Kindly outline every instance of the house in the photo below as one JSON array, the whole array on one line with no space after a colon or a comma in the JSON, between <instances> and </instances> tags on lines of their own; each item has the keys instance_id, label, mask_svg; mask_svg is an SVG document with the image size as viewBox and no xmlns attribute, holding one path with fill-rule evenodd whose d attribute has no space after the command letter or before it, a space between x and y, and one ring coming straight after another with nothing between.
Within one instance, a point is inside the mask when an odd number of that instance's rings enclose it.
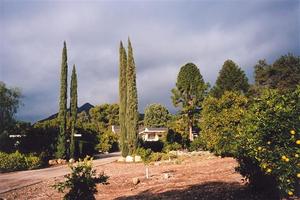
<instances>
[{"instance_id":1,"label":"house","mask_svg":"<svg viewBox=\"0 0 300 200\"><path fill-rule=\"evenodd\" d=\"M140 129L139 133L139 137L140 137L145 141L157 141L163 137L163 136L167 134L168 130L167 128L150 128L144 127L146 128Z\"/></svg>"}]
</instances>

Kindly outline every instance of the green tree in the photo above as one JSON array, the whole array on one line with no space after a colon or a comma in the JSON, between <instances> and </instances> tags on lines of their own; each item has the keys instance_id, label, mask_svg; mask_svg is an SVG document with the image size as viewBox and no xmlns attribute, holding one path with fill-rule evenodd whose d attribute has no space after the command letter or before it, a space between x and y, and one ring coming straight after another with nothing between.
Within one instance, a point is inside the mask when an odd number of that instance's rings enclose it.
<instances>
[{"instance_id":1,"label":"green tree","mask_svg":"<svg viewBox=\"0 0 300 200\"><path fill-rule=\"evenodd\" d=\"M9 137L9 133L14 127L16 123L14 117L14 115L19 107L20 103L21 93L19 89L17 88L10 88L6 87L5 83L4 83L0 81L0 150L3 151L8 152L12 150L13 142Z\"/></svg>"},{"instance_id":2,"label":"green tree","mask_svg":"<svg viewBox=\"0 0 300 200\"><path fill-rule=\"evenodd\" d=\"M196 65L192 63L187 63L186 65L182 66L179 73L177 78L176 87L172 91L172 100L175 107L182 107L181 113L186 116L189 129L189 139L193 141L193 135L192 130L194 122L196 119L196 115L200 112L202 102L206 94L206 89L207 91L208 85L204 81L200 72L200 71Z\"/></svg>"},{"instance_id":3,"label":"green tree","mask_svg":"<svg viewBox=\"0 0 300 200\"><path fill-rule=\"evenodd\" d=\"M67 57L67 53L66 42L64 42L64 45L62 53L61 73L60 82L60 93L59 110L58 117L60 124L60 132L58 138L56 154L57 159L58 158L66 158L67 156L67 146L66 148L67 142L66 128L67 124L67 76L68 70Z\"/></svg>"},{"instance_id":4,"label":"green tree","mask_svg":"<svg viewBox=\"0 0 300 200\"><path fill-rule=\"evenodd\" d=\"M122 42L120 42L119 57L120 55L119 62L119 105L120 109L119 113L120 133L120 144L121 148L122 156L125 157L128 155L127 133L126 132L126 115L127 95L127 84L126 79L127 61L127 57L125 48L123 46Z\"/></svg>"},{"instance_id":5,"label":"green tree","mask_svg":"<svg viewBox=\"0 0 300 200\"><path fill-rule=\"evenodd\" d=\"M14 115L19 107L20 103L21 93L19 89L17 88L7 88L5 84L6 83L4 83L0 81L0 134L2 134L9 127L14 123Z\"/></svg>"},{"instance_id":6,"label":"green tree","mask_svg":"<svg viewBox=\"0 0 300 200\"><path fill-rule=\"evenodd\" d=\"M224 63L222 68L219 73L215 86L213 87L211 91L212 95L219 98L223 95L225 91L236 91L245 93L248 91L249 87L248 80L243 70L235 63L231 60L226 60Z\"/></svg>"},{"instance_id":7,"label":"green tree","mask_svg":"<svg viewBox=\"0 0 300 200\"><path fill-rule=\"evenodd\" d=\"M202 118L200 124L201 131L200 138L204 142L207 149L219 155L235 155L237 151L239 134L240 126L241 120L245 117L245 113L247 108L248 101L246 97L242 95L237 92L229 91L225 91L221 98L217 98L210 96L205 99L203 103Z\"/></svg>"},{"instance_id":8,"label":"green tree","mask_svg":"<svg viewBox=\"0 0 300 200\"><path fill-rule=\"evenodd\" d=\"M128 38L128 57L127 61L126 78L127 87L126 116L126 129L129 152L129 156L133 154L137 146L137 142L138 122L138 99L137 95L136 78L136 71L132 48L130 40Z\"/></svg>"},{"instance_id":9,"label":"green tree","mask_svg":"<svg viewBox=\"0 0 300 200\"><path fill-rule=\"evenodd\" d=\"M70 102L71 122L71 131L70 150L70 157L73 158L74 158L75 154L75 142L74 137L76 124L77 116L78 103L77 88L77 77L75 65L73 65L72 73L71 78L70 99L71 97Z\"/></svg>"},{"instance_id":10,"label":"green tree","mask_svg":"<svg viewBox=\"0 0 300 200\"><path fill-rule=\"evenodd\" d=\"M282 56L278 59L271 65L268 65L265 60L259 60L257 64L255 66L255 81L256 85L273 89L278 89L282 91L291 90L289 89L293 90L296 89L296 85L300 83L300 56L295 56L292 54L288 54L283 56Z\"/></svg>"},{"instance_id":11,"label":"green tree","mask_svg":"<svg viewBox=\"0 0 300 200\"><path fill-rule=\"evenodd\" d=\"M146 107L144 112L145 114L144 121L144 125L147 127L165 127L170 118L170 115L168 110L167 109L167 108L160 104L151 104Z\"/></svg>"}]
</instances>

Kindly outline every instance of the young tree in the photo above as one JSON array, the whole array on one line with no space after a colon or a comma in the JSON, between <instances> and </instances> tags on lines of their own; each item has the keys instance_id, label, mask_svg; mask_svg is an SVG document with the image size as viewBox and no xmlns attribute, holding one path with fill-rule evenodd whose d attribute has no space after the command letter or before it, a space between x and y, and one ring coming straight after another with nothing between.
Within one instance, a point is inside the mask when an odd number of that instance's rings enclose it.
<instances>
[{"instance_id":1,"label":"young tree","mask_svg":"<svg viewBox=\"0 0 300 200\"><path fill-rule=\"evenodd\" d=\"M249 87L248 80L243 70L231 60L226 60L224 63L222 68L219 73L215 86L213 87L211 92L213 96L220 98L223 95L225 91L236 91L245 93L248 91Z\"/></svg>"},{"instance_id":2,"label":"young tree","mask_svg":"<svg viewBox=\"0 0 300 200\"><path fill-rule=\"evenodd\" d=\"M125 48L123 46L122 42L120 42L119 57L119 109L120 107L119 113L120 133L120 144L121 148L122 156L125 157L128 155L127 133L126 132L126 115L127 95L127 86L126 79L127 61L127 57Z\"/></svg>"},{"instance_id":3,"label":"young tree","mask_svg":"<svg viewBox=\"0 0 300 200\"><path fill-rule=\"evenodd\" d=\"M167 108L160 104L151 104L147 106L144 112L145 114L144 121L144 125L147 127L165 127L170 118L170 115L168 110L167 109Z\"/></svg>"},{"instance_id":4,"label":"young tree","mask_svg":"<svg viewBox=\"0 0 300 200\"><path fill-rule=\"evenodd\" d=\"M138 101L136 83L136 71L132 48L130 40L128 38L128 57L127 61L126 78L127 87L126 116L126 129L129 152L129 156L133 154L137 146L137 142L138 120Z\"/></svg>"},{"instance_id":5,"label":"young tree","mask_svg":"<svg viewBox=\"0 0 300 200\"><path fill-rule=\"evenodd\" d=\"M207 90L208 86L204 81L200 72L200 71L196 65L192 63L187 63L186 65L182 66L179 73L177 78L176 87L172 91L173 95L172 96L173 106L182 108L181 113L186 116L188 120L189 132L189 139L193 141L193 135L192 130L195 118L195 117L201 108L201 105Z\"/></svg>"},{"instance_id":6,"label":"young tree","mask_svg":"<svg viewBox=\"0 0 300 200\"><path fill-rule=\"evenodd\" d=\"M67 154L66 142L66 127L67 107L67 74L68 70L67 57L67 53L66 42L64 42L64 45L62 53L61 73L60 82L60 91L59 112L58 117L60 124L60 132L58 137L56 153L56 157L59 158L66 158Z\"/></svg>"},{"instance_id":7,"label":"young tree","mask_svg":"<svg viewBox=\"0 0 300 200\"><path fill-rule=\"evenodd\" d=\"M77 77L75 65L73 65L72 73L71 78L70 99L71 97L70 102L71 122L71 128L70 153L70 157L73 158L74 158L75 154L75 143L74 139L75 129L77 117L78 102L77 89Z\"/></svg>"}]
</instances>

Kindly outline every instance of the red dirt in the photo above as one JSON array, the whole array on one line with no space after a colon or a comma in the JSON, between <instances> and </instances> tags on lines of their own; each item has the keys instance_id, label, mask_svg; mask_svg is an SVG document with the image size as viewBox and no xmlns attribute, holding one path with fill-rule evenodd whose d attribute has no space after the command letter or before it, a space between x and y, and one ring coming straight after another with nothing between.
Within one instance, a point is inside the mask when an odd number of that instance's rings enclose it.
<instances>
[{"instance_id":1,"label":"red dirt","mask_svg":"<svg viewBox=\"0 0 300 200\"><path fill-rule=\"evenodd\" d=\"M233 158L221 158L210 155L204 155L202 156L195 156L182 159L178 164L170 163L161 164L160 166L150 165L149 168L150 179L145 179L145 165L141 163L135 164L118 163L116 162L97 167L97 172L103 171L109 176L108 185L98 185L97 188L99 192L95 195L96 199L151 199L213 199L267 199L267 197L260 197L251 193L242 181L242 177L233 169L238 165ZM6 193L0 195L0 197L8 199L62 199L63 194L59 193L49 186L54 184L55 179L50 179L41 183ZM141 181L138 185L134 185L131 180L137 176ZM170 177L166 179L162 174L169 173ZM57 180L62 180L64 177L58 177Z\"/></svg>"}]
</instances>

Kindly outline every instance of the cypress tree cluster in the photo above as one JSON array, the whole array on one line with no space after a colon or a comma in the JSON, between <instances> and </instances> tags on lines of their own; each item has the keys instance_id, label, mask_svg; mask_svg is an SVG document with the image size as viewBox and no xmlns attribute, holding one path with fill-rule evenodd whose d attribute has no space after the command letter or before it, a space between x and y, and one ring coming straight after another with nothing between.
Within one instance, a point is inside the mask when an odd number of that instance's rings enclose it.
<instances>
[{"instance_id":1,"label":"cypress tree cluster","mask_svg":"<svg viewBox=\"0 0 300 200\"><path fill-rule=\"evenodd\" d=\"M70 99L70 104L71 122L71 129L70 148L70 157L73 158L75 157L75 143L74 138L76 121L77 117L78 102L77 91L77 77L75 65L73 65L72 73L71 78Z\"/></svg>"},{"instance_id":2,"label":"cypress tree cluster","mask_svg":"<svg viewBox=\"0 0 300 200\"><path fill-rule=\"evenodd\" d=\"M135 65L131 43L128 38L128 56L126 56L126 52L121 41L120 48L120 75L119 84L120 106L120 113L121 143L122 152L122 156L126 156L127 154L132 155L134 152L137 146L138 119L138 103L136 81L136 72Z\"/></svg>"},{"instance_id":3,"label":"cypress tree cluster","mask_svg":"<svg viewBox=\"0 0 300 200\"><path fill-rule=\"evenodd\" d=\"M66 41L64 43L62 54L61 74L60 81L60 92L59 109L58 118L60 126L59 129L59 134L57 142L56 150L55 154L56 158L61 158L65 159L70 157L74 158L75 150L75 143L74 138L76 122L77 114L77 76L75 66L74 64L71 77L70 96L70 102L71 124L71 134L67 134L67 81L68 73L67 54ZM69 146L66 139L70 139L70 144Z\"/></svg>"},{"instance_id":4,"label":"cypress tree cluster","mask_svg":"<svg viewBox=\"0 0 300 200\"><path fill-rule=\"evenodd\" d=\"M67 57L67 53L66 42L64 42L64 44L62 54L61 72L60 83L60 94L59 109L58 118L60 125L59 130L60 130L58 138L56 153L56 157L59 158L66 158L67 156L67 144L66 131L67 111L67 76L68 70Z\"/></svg>"}]
</instances>

